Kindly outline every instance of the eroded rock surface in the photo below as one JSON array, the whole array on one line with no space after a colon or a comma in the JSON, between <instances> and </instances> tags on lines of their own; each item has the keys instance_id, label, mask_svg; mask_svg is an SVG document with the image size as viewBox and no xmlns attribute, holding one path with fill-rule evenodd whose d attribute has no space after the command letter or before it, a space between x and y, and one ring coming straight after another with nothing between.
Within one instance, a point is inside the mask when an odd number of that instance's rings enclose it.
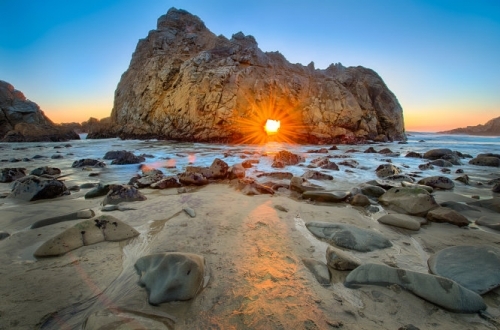
<instances>
[{"instance_id":1,"label":"eroded rock surface","mask_svg":"<svg viewBox=\"0 0 500 330\"><path fill-rule=\"evenodd\" d=\"M307 66L289 63L280 52L264 52L260 50L254 37L238 32L230 39L213 34L198 17L185 11L173 8L158 19L157 27L138 43L129 67L122 77L116 90L111 118L117 133L124 137L159 137L173 139L197 141L229 141L256 142L265 137L263 126L268 118L281 120L281 128L276 137L288 140L314 142L338 142L374 139L381 141L406 139L405 135L402 108L394 95L375 71L362 67L345 67L340 64L333 64L323 70L315 69L313 64Z\"/></svg>"}]
</instances>

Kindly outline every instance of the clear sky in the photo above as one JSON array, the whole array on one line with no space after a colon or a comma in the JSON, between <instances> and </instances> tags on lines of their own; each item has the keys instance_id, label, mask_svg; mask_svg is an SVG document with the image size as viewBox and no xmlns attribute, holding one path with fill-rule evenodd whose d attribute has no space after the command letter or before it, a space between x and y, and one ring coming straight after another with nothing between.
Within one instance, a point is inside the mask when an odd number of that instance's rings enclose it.
<instances>
[{"instance_id":1,"label":"clear sky","mask_svg":"<svg viewBox=\"0 0 500 330\"><path fill-rule=\"evenodd\" d=\"M324 69L331 63L341 62L345 66L361 65L376 70L397 97L403 108L407 131L435 131L485 123L489 119L500 116L500 0L253 0L249 1L197 0L0 0L0 79L9 82L31 99L55 122L81 122L91 117L102 118L110 115L113 103L114 92L122 74L127 68L138 41L156 27L157 18L166 13L170 7L184 9L201 18L212 32L230 37L237 32L253 35L263 51L280 51L290 62L308 65L312 60L318 68Z\"/></svg>"}]
</instances>

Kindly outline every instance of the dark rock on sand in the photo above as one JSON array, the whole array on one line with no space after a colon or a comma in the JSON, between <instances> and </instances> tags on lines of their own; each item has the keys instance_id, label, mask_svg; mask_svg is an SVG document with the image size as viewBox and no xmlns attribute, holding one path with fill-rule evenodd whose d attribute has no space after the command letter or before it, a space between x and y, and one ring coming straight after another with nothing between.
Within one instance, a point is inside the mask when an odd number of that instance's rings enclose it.
<instances>
[{"instance_id":1,"label":"dark rock on sand","mask_svg":"<svg viewBox=\"0 0 500 330\"><path fill-rule=\"evenodd\" d=\"M374 231L360 228L352 225L323 222L310 222L305 225L315 236L325 239L332 244L341 247L362 252L367 252L385 248L392 246L392 243L380 234Z\"/></svg>"},{"instance_id":2,"label":"dark rock on sand","mask_svg":"<svg viewBox=\"0 0 500 330\"><path fill-rule=\"evenodd\" d=\"M55 217L53 217L37 221L36 222L32 224L31 229L39 228L42 227L62 222L66 221L70 221L80 219L89 219L95 216L95 212L91 209L87 209L83 210Z\"/></svg>"},{"instance_id":3,"label":"dark rock on sand","mask_svg":"<svg viewBox=\"0 0 500 330\"><path fill-rule=\"evenodd\" d=\"M309 270L314 276L319 283L324 286L328 286L331 284L330 281L330 273L328 269L327 265L322 262L316 260L311 258L303 258L302 261L303 263Z\"/></svg>"},{"instance_id":4,"label":"dark rock on sand","mask_svg":"<svg viewBox=\"0 0 500 330\"><path fill-rule=\"evenodd\" d=\"M427 177L420 180L417 182L420 184L429 186L435 189L449 190L454 188L454 182L450 179L446 177L440 176L433 176L431 177Z\"/></svg>"},{"instance_id":5,"label":"dark rock on sand","mask_svg":"<svg viewBox=\"0 0 500 330\"><path fill-rule=\"evenodd\" d=\"M363 184L364 185L360 186L360 190L362 194L370 197L377 198L384 194L386 191L385 189L377 185Z\"/></svg>"},{"instance_id":6,"label":"dark rock on sand","mask_svg":"<svg viewBox=\"0 0 500 330\"><path fill-rule=\"evenodd\" d=\"M125 202L143 201L147 199L138 189L132 186L128 185L119 185L113 184L109 186L109 191L103 201L103 205L110 204L114 205Z\"/></svg>"},{"instance_id":7,"label":"dark rock on sand","mask_svg":"<svg viewBox=\"0 0 500 330\"><path fill-rule=\"evenodd\" d=\"M105 184L99 183L98 185L91 190L86 193L85 195L85 199L87 199L104 196L107 195L110 189L110 185L109 184Z\"/></svg>"},{"instance_id":8,"label":"dark rock on sand","mask_svg":"<svg viewBox=\"0 0 500 330\"><path fill-rule=\"evenodd\" d=\"M500 286L500 248L492 246L481 245L479 246L455 246L443 249L430 257L428 261L429 268L432 273L449 279L454 281L466 288L481 295Z\"/></svg>"},{"instance_id":9,"label":"dark rock on sand","mask_svg":"<svg viewBox=\"0 0 500 330\"><path fill-rule=\"evenodd\" d=\"M139 285L146 288L148 295L148 300L150 304L155 305L172 301L185 301L193 298L200 292L204 285L206 274L206 268L204 256L188 253L168 252L144 256L138 259L134 266L140 277L139 281Z\"/></svg>"},{"instance_id":10,"label":"dark rock on sand","mask_svg":"<svg viewBox=\"0 0 500 330\"><path fill-rule=\"evenodd\" d=\"M396 284L418 296L428 301L453 312L464 313L473 313L487 309L487 307L481 296L471 290L467 289L453 281L443 277L401 269L394 268L380 264L364 264L353 270L346 278L345 285L349 287L356 286L362 284L387 286L386 285Z\"/></svg>"},{"instance_id":11,"label":"dark rock on sand","mask_svg":"<svg viewBox=\"0 0 500 330\"><path fill-rule=\"evenodd\" d=\"M245 177L246 175L246 171L242 164L238 163L231 166L228 171L228 178L231 179L240 179Z\"/></svg>"},{"instance_id":12,"label":"dark rock on sand","mask_svg":"<svg viewBox=\"0 0 500 330\"><path fill-rule=\"evenodd\" d=\"M34 257L48 257L61 255L83 246L94 244L104 241L119 241L140 235L136 230L118 219L108 215L102 215L96 218L83 221L78 223L74 226L69 228L60 234L42 244L34 253Z\"/></svg>"},{"instance_id":13,"label":"dark rock on sand","mask_svg":"<svg viewBox=\"0 0 500 330\"><path fill-rule=\"evenodd\" d=\"M182 186L177 177L175 176L166 176L168 177L164 177L160 180L151 184L149 188L158 189L166 189L170 188L181 187Z\"/></svg>"},{"instance_id":14,"label":"dark rock on sand","mask_svg":"<svg viewBox=\"0 0 500 330\"><path fill-rule=\"evenodd\" d=\"M43 175L56 176L60 174L61 174L61 170L58 168L51 167L47 166L42 166L44 167L39 167L35 169L30 172L30 175L43 176Z\"/></svg>"},{"instance_id":15,"label":"dark rock on sand","mask_svg":"<svg viewBox=\"0 0 500 330\"><path fill-rule=\"evenodd\" d=\"M485 156L483 157L478 157L474 158L469 161L469 164L479 166L498 167L500 167L500 158L494 157L489 157Z\"/></svg>"},{"instance_id":16,"label":"dark rock on sand","mask_svg":"<svg viewBox=\"0 0 500 330\"><path fill-rule=\"evenodd\" d=\"M392 188L379 198L379 203L396 212L406 214L418 216L424 216L432 209L439 207L433 196L429 194L426 190L418 188L404 187L399 188Z\"/></svg>"},{"instance_id":17,"label":"dark rock on sand","mask_svg":"<svg viewBox=\"0 0 500 330\"><path fill-rule=\"evenodd\" d=\"M120 151L118 157L113 158L112 162L110 163L113 165L120 165L137 164L141 163L145 161L145 158L142 156L137 156L132 153L133 152L124 151ZM112 158L103 158L106 159L110 159Z\"/></svg>"},{"instance_id":18,"label":"dark rock on sand","mask_svg":"<svg viewBox=\"0 0 500 330\"><path fill-rule=\"evenodd\" d=\"M405 157L414 158L422 158L422 154L416 152L410 151L412 152L408 152L405 156Z\"/></svg>"},{"instance_id":19,"label":"dark rock on sand","mask_svg":"<svg viewBox=\"0 0 500 330\"><path fill-rule=\"evenodd\" d=\"M347 252L339 249L335 247L329 245L326 251L326 255L327 265L332 268L336 270L352 270L358 267L362 263L359 259Z\"/></svg>"},{"instance_id":20,"label":"dark rock on sand","mask_svg":"<svg viewBox=\"0 0 500 330\"><path fill-rule=\"evenodd\" d=\"M9 233L4 231L0 231L0 240L2 240L9 237L10 235Z\"/></svg>"},{"instance_id":21,"label":"dark rock on sand","mask_svg":"<svg viewBox=\"0 0 500 330\"><path fill-rule=\"evenodd\" d=\"M34 201L44 199L50 199L69 194L69 191L63 181L50 178L47 178L30 175L31 176L26 176L15 181L13 185L12 190L8 197L28 201Z\"/></svg>"},{"instance_id":22,"label":"dark rock on sand","mask_svg":"<svg viewBox=\"0 0 500 330\"><path fill-rule=\"evenodd\" d=\"M209 183L207 178L201 174L200 173L190 172L185 172L178 175L179 181L181 184L186 185L193 185L200 186L205 185Z\"/></svg>"},{"instance_id":23,"label":"dark rock on sand","mask_svg":"<svg viewBox=\"0 0 500 330\"><path fill-rule=\"evenodd\" d=\"M455 180L463 183L467 185L469 185L469 176L466 174L463 175L456 178L455 179Z\"/></svg>"},{"instance_id":24,"label":"dark rock on sand","mask_svg":"<svg viewBox=\"0 0 500 330\"><path fill-rule=\"evenodd\" d=\"M442 223L443 222L449 223L461 227L470 225L467 218L456 211L452 209L445 207L439 207L431 210L427 213L427 218L429 221Z\"/></svg>"},{"instance_id":25,"label":"dark rock on sand","mask_svg":"<svg viewBox=\"0 0 500 330\"><path fill-rule=\"evenodd\" d=\"M388 225L406 229L416 231L418 231L423 223L426 223L426 220L424 218L403 214L388 214L378 218L378 222Z\"/></svg>"},{"instance_id":26,"label":"dark rock on sand","mask_svg":"<svg viewBox=\"0 0 500 330\"><path fill-rule=\"evenodd\" d=\"M2 168L0 171L0 182L5 183L11 182L26 176L26 168Z\"/></svg>"},{"instance_id":27,"label":"dark rock on sand","mask_svg":"<svg viewBox=\"0 0 500 330\"><path fill-rule=\"evenodd\" d=\"M79 159L81 160L74 161L72 165L73 168L88 167L97 167L101 168L106 167L106 164L104 162L94 159Z\"/></svg>"},{"instance_id":28,"label":"dark rock on sand","mask_svg":"<svg viewBox=\"0 0 500 330\"><path fill-rule=\"evenodd\" d=\"M440 159L447 155L453 155L453 151L449 149L445 148L441 148L439 149L434 149L430 150L425 153L424 152L423 158L433 160Z\"/></svg>"},{"instance_id":29,"label":"dark rock on sand","mask_svg":"<svg viewBox=\"0 0 500 330\"><path fill-rule=\"evenodd\" d=\"M302 199L307 199L315 201L323 202L327 202L338 203L346 201L347 198L351 195L350 192L342 191L305 191L302 195Z\"/></svg>"}]
</instances>

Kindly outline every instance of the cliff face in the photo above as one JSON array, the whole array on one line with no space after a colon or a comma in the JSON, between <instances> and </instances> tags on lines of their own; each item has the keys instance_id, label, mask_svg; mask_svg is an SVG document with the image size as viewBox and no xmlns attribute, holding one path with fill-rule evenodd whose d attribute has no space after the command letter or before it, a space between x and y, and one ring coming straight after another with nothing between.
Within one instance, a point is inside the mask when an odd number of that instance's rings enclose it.
<instances>
[{"instance_id":1,"label":"cliff face","mask_svg":"<svg viewBox=\"0 0 500 330\"><path fill-rule=\"evenodd\" d=\"M0 80L0 140L8 142L50 141L66 141L72 139L79 139L79 137L74 131L57 126L43 113L37 104L27 99L22 92L16 90L11 84Z\"/></svg>"},{"instance_id":2,"label":"cliff face","mask_svg":"<svg viewBox=\"0 0 500 330\"><path fill-rule=\"evenodd\" d=\"M267 139L263 127L267 119L281 120L281 128L275 139L287 141L308 142L332 142L370 139L387 140L405 140L402 109L395 96L373 70L360 67L344 67L340 64L332 65L324 70L316 70L313 63L306 66L290 63L278 52L262 53L253 37L238 33L229 40L223 36L216 36L208 30L199 18L185 11L172 8L163 16L158 19L157 29L149 32L147 38L140 40L134 53L128 70L123 74L116 90L111 118L121 137L155 137L195 141L260 142Z\"/></svg>"},{"instance_id":3,"label":"cliff face","mask_svg":"<svg viewBox=\"0 0 500 330\"><path fill-rule=\"evenodd\" d=\"M492 136L500 136L500 117L497 117L488 121L486 124L482 125L472 126L468 126L464 128L459 128L446 131L437 132L443 134L465 134L469 135Z\"/></svg>"}]
</instances>

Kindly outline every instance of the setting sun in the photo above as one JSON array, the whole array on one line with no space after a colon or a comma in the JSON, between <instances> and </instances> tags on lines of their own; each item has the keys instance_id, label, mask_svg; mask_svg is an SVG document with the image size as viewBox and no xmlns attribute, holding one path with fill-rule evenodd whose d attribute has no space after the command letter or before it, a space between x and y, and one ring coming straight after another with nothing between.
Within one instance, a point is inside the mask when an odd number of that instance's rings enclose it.
<instances>
[{"instance_id":1,"label":"setting sun","mask_svg":"<svg viewBox=\"0 0 500 330\"><path fill-rule=\"evenodd\" d=\"M281 121L277 120L268 119L264 127L264 128L268 135L272 135L277 133L280 127L280 122Z\"/></svg>"}]
</instances>

